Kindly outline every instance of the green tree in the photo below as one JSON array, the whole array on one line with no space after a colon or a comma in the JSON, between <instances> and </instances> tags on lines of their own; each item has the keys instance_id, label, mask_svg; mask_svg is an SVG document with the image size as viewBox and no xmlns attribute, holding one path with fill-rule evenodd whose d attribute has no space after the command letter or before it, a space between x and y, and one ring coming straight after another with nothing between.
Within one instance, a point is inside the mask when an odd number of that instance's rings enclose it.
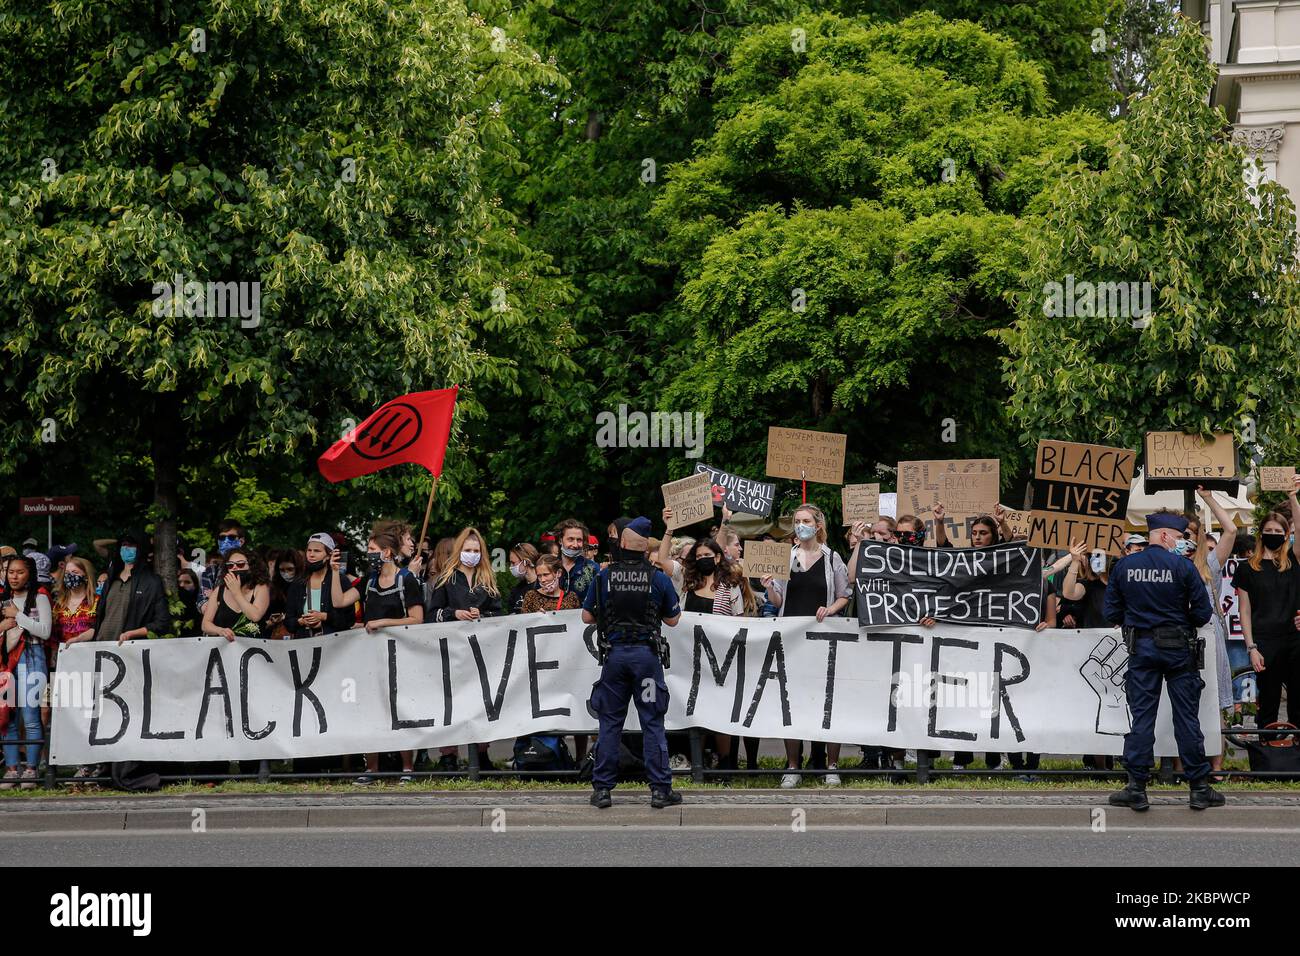
<instances>
[{"instance_id":1,"label":"green tree","mask_svg":"<svg viewBox=\"0 0 1300 956\"><path fill-rule=\"evenodd\" d=\"M292 491L320 524L377 511L369 506L399 488L424 505L413 467L326 491L313 461L343 429L398 393L459 383L464 387L456 437L461 440L486 414L478 394L522 392L521 369L534 359L561 377L570 369L562 330L542 339L535 332L565 301L547 261L517 241L511 214L484 187L485 169L518 160L497 104L510 88L555 82L554 71L521 45L497 45L486 23L452 0L164 3L130 9L74 0L59 4L7 3L0 7L0 104L0 303L10 319L3 380L23 409L0 424L0 469L26 483L54 453L37 441L43 418L127 456L123 471L96 456L96 480L130 489L145 476L156 522L158 567L170 578L177 519L189 503L185 525L211 527L208 494L229 505L242 477L255 472L271 499ZM195 316L168 307L173 275L187 282L231 281L261 288L257 315ZM472 455L448 456L448 499L484 467ZM496 290L512 310L492 308Z\"/></svg>"},{"instance_id":2,"label":"green tree","mask_svg":"<svg viewBox=\"0 0 1300 956\"><path fill-rule=\"evenodd\" d=\"M1225 114L1207 104L1215 69L1207 60L1206 39L1186 20L1156 50L1148 95L1138 98L1110 146L1104 169L1074 168L1054 187L1041 227L1036 229L1018 300L1018 320L1003 336L1010 353L1005 362L1011 413L1026 447L1041 437L1102 442L1137 448L1146 430L1231 431L1243 436L1243 421L1252 421L1258 436L1292 457L1299 453L1300 403L1290 375L1300 361L1300 302L1297 298L1295 210L1283 188L1271 182L1249 188L1243 181L1243 152L1228 140ZM1150 314L1116 314L1110 302L1096 303L1095 283L1150 283ZM1051 299L1069 275L1080 292L1069 315L1056 315Z\"/></svg>"},{"instance_id":3,"label":"green tree","mask_svg":"<svg viewBox=\"0 0 1300 956\"><path fill-rule=\"evenodd\" d=\"M664 387L669 403L689 404L706 412L710 445L721 443L736 466L760 470L768 425L781 423L848 433L851 475L866 476L907 457L1019 456L1005 428L998 345L989 334L1012 320L1002 292L1021 268L1022 217L1057 172L1080 157L1101 157L1106 121L1080 113L1051 116L1041 72L1007 41L971 24L921 14L897 24L870 24L827 15L806 22L807 51L792 46L790 24L754 30L740 43L716 86L722 120L691 161L673 168L653 212L665 232L664 256L680 264L684 278L671 329L691 344Z\"/></svg>"}]
</instances>

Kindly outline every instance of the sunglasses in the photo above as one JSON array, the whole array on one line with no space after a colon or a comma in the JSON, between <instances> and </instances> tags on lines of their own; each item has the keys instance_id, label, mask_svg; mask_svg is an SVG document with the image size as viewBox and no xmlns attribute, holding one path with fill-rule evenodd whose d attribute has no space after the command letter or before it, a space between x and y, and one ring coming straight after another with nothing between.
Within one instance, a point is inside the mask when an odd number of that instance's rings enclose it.
<instances>
[{"instance_id":1,"label":"sunglasses","mask_svg":"<svg viewBox=\"0 0 1300 956\"><path fill-rule=\"evenodd\" d=\"M248 570L249 566L247 562L239 563L232 563L234 562L225 564L226 569L231 570Z\"/></svg>"}]
</instances>

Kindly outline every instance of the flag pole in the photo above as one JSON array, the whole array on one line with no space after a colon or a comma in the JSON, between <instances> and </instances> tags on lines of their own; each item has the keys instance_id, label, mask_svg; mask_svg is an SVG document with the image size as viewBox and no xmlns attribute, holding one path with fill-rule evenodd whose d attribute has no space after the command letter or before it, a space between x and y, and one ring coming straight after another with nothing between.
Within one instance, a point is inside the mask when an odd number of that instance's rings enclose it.
<instances>
[{"instance_id":1,"label":"flag pole","mask_svg":"<svg viewBox=\"0 0 1300 956\"><path fill-rule=\"evenodd\" d=\"M426 534L439 476L435 474L432 479L431 486L420 534L415 543L416 547L418 553Z\"/></svg>"}]
</instances>

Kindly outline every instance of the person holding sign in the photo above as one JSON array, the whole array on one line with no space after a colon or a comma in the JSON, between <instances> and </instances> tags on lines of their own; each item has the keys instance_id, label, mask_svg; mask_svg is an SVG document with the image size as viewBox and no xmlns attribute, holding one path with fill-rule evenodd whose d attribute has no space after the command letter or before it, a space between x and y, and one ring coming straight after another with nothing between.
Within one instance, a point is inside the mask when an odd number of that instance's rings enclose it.
<instances>
[{"instance_id":1,"label":"person holding sign","mask_svg":"<svg viewBox=\"0 0 1300 956\"><path fill-rule=\"evenodd\" d=\"M1191 790L1189 804L1193 810L1223 805L1225 801L1209 784L1210 767L1204 753L1204 739L1199 722L1199 701L1204 684L1200 677L1204 646L1197 641L1195 630L1210 620L1213 612L1204 584L1191 563L1173 552L1188 523L1186 517L1162 510L1147 516L1150 547L1138 554L1126 556L1115 565L1105 592L1104 613L1109 624L1121 626L1128 654L1125 691L1131 716L1131 728L1125 736L1124 763L1129 778L1126 788L1111 794L1108 803L1141 811L1149 809L1146 787L1154 761L1155 726L1162 685L1168 685L1176 741Z\"/></svg>"},{"instance_id":2,"label":"person holding sign","mask_svg":"<svg viewBox=\"0 0 1300 956\"><path fill-rule=\"evenodd\" d=\"M815 616L819 622L839 613L846 607L852 594L847 567L842 558L826 544L826 522L823 512L815 505L805 504L794 510L793 524L797 541L790 552L790 580L782 581L769 576L761 579L769 600L777 609L778 616ZM785 740L787 767L781 781L782 788L790 789L798 786L801 781L799 761L802 740ZM837 773L840 743L827 743L827 786L838 786L841 781Z\"/></svg>"},{"instance_id":3,"label":"person holding sign","mask_svg":"<svg viewBox=\"0 0 1300 956\"><path fill-rule=\"evenodd\" d=\"M1252 556L1238 567L1233 582L1237 590L1242 627L1250 662L1257 675L1258 699L1257 726L1263 727L1278 720L1282 687L1286 687L1289 701L1300 698L1300 633L1296 628L1297 611L1300 607L1300 555L1295 554L1296 542L1287 548L1287 538L1291 530L1287 515L1273 511L1262 523ZM1291 495L1293 514L1299 513L1294 489ZM1300 710L1289 703L1289 712ZM1297 722L1293 713L1290 721Z\"/></svg>"}]
</instances>

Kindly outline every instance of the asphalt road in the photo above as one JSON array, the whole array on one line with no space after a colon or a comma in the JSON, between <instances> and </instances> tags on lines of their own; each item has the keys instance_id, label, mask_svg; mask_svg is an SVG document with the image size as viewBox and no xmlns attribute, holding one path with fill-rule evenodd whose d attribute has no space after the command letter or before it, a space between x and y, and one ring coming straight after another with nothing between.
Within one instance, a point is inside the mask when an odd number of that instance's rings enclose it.
<instances>
[{"instance_id":1,"label":"asphalt road","mask_svg":"<svg viewBox=\"0 0 1300 956\"><path fill-rule=\"evenodd\" d=\"M894 827L819 828L797 833L780 828L511 828L499 833L485 827L432 829L407 828L316 830L237 830L199 834L168 832L48 833L0 836L0 865L123 866L316 866L433 865L636 866L659 865L726 866L761 865L802 866L1012 866L1291 866L1300 856L1300 832L1196 828L1094 833L1084 828Z\"/></svg>"}]
</instances>

